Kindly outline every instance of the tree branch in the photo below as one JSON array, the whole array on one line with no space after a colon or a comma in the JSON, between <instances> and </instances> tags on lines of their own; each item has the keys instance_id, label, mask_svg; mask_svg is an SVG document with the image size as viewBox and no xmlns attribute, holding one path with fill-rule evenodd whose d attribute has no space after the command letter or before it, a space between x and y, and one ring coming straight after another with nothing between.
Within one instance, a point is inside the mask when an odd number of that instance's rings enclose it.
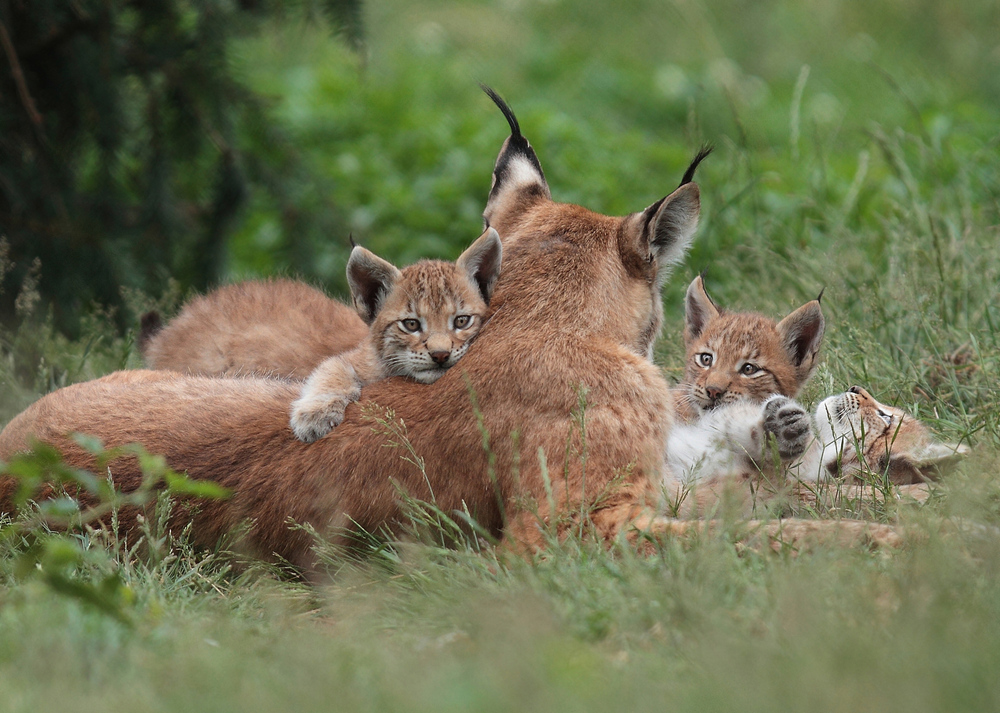
<instances>
[{"instance_id":1,"label":"tree branch","mask_svg":"<svg viewBox=\"0 0 1000 713\"><path fill-rule=\"evenodd\" d=\"M18 57L5 25L0 20L0 39L11 68L11 73L18 91L23 106L33 124L40 129L44 119L37 109L27 87Z\"/></svg>"}]
</instances>

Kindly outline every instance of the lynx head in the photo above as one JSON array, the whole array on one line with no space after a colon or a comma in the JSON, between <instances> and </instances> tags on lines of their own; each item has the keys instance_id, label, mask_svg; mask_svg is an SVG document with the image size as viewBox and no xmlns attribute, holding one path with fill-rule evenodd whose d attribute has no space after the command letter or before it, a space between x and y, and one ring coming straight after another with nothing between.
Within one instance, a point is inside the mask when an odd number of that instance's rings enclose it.
<instances>
[{"instance_id":1,"label":"lynx head","mask_svg":"<svg viewBox=\"0 0 1000 713\"><path fill-rule=\"evenodd\" d=\"M898 484L917 483L936 478L942 468L968 452L967 446L937 442L921 422L900 409L878 402L861 386L853 386L845 393L829 397L818 406L815 417L818 438L823 448L823 464L829 474L859 476L868 473L879 475L887 474L891 482Z\"/></svg>"},{"instance_id":2,"label":"lynx head","mask_svg":"<svg viewBox=\"0 0 1000 713\"><path fill-rule=\"evenodd\" d=\"M354 247L348 262L347 273L354 305L362 319L370 325L371 336L378 357L388 375L407 376L423 383L433 383L462 357L482 327L500 268L502 251L499 235L491 227L465 251L455 263L427 259L400 270L362 247Z\"/></svg>"},{"instance_id":3,"label":"lynx head","mask_svg":"<svg viewBox=\"0 0 1000 713\"><path fill-rule=\"evenodd\" d=\"M727 312L716 305L705 289L703 279L699 275L689 286L685 300L685 331L686 365L683 385L691 405L699 412L705 412L721 404L743 399L763 402L770 395L796 396L815 368L824 330L824 319L818 298L803 305L779 322L759 314Z\"/></svg>"},{"instance_id":4,"label":"lynx head","mask_svg":"<svg viewBox=\"0 0 1000 713\"><path fill-rule=\"evenodd\" d=\"M519 125L511 109L493 90L482 87L504 114L511 130L497 158L484 218L486 225L495 227L503 237L506 264L517 265L518 285L501 283L497 302L537 321L554 322L553 315L563 315L558 329L569 338L610 340L638 354L649 357L662 322L661 287L674 265L682 259L696 231L700 210L699 188L692 180L694 171L711 149L702 149L689 166L678 189L639 212L620 218L600 215L575 205L554 202L535 151L521 134Z\"/></svg>"}]
</instances>

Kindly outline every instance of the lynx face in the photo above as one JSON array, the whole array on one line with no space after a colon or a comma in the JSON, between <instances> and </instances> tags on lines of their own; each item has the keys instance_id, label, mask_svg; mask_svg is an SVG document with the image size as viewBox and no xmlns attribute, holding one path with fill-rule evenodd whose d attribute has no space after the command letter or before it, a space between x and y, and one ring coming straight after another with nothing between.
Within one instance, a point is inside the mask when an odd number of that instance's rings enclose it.
<instances>
[{"instance_id":1,"label":"lynx face","mask_svg":"<svg viewBox=\"0 0 1000 713\"><path fill-rule=\"evenodd\" d=\"M401 271L363 248L355 247L348 264L348 278L356 308L363 319L370 324L370 336L375 353L385 376L406 376L422 383L433 383L462 357L484 324L493 285L500 271L501 243L495 230L490 229L454 263L432 260L421 261Z\"/></svg>"},{"instance_id":2,"label":"lynx face","mask_svg":"<svg viewBox=\"0 0 1000 713\"><path fill-rule=\"evenodd\" d=\"M819 404L815 417L819 441L823 449L823 466L828 474L858 476L866 473L887 474L892 482L898 484L918 483L933 479L943 464L968 452L965 446L937 442L925 426L905 411L879 402L860 386L853 386L845 393L829 397Z\"/></svg>"},{"instance_id":3,"label":"lynx face","mask_svg":"<svg viewBox=\"0 0 1000 713\"><path fill-rule=\"evenodd\" d=\"M685 378L681 385L683 398L695 413L704 413L724 404L745 400L760 402L775 394L795 397L815 368L824 330L824 320L818 299L809 302L793 312L780 322L756 313L731 313L718 308L708 295L700 275L690 284L686 298L686 322L685 333L686 355Z\"/></svg>"},{"instance_id":4,"label":"lynx face","mask_svg":"<svg viewBox=\"0 0 1000 713\"><path fill-rule=\"evenodd\" d=\"M454 264L436 261L422 261L403 270L400 279L371 325L373 344L387 376L398 375L407 376L423 383L431 383L441 376L462 357L482 327L488 306L480 294Z\"/></svg>"}]
</instances>

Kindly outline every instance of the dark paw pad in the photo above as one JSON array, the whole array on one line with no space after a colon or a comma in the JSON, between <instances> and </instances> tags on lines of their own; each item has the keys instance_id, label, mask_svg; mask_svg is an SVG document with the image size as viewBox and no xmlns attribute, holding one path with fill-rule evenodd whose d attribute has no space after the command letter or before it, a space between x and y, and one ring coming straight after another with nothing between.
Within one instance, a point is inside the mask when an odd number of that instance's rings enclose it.
<instances>
[{"instance_id":1,"label":"dark paw pad","mask_svg":"<svg viewBox=\"0 0 1000 713\"><path fill-rule=\"evenodd\" d=\"M811 435L811 420L807 411L799 404L793 400L785 397L773 398L765 405L764 422L765 431L773 435L778 448L779 455L784 459L792 459L802 455L808 445Z\"/></svg>"}]
</instances>

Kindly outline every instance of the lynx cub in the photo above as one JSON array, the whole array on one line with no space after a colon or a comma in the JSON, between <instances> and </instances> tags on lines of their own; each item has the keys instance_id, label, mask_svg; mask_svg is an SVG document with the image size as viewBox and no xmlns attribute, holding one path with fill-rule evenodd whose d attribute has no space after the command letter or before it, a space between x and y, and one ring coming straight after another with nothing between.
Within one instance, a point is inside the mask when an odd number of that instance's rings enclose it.
<instances>
[{"instance_id":1,"label":"lynx cub","mask_svg":"<svg viewBox=\"0 0 1000 713\"><path fill-rule=\"evenodd\" d=\"M767 433L773 434L783 459L800 456L811 438L809 413L790 399L766 401L774 395L796 397L816 366L825 326L819 298L808 302L778 322L757 313L730 313L719 308L707 293L701 275L691 282L685 298L685 329L686 361L685 378L673 392L681 422L672 429L668 442L668 459L675 476L688 477L695 470L712 473L732 469L745 459L746 448L758 453L762 448L752 445ZM755 424L752 429L744 429L745 424Z\"/></svg>"},{"instance_id":2,"label":"lynx cub","mask_svg":"<svg viewBox=\"0 0 1000 713\"><path fill-rule=\"evenodd\" d=\"M710 482L725 477L749 478L773 466L764 449L768 434L772 435L783 467L800 480L815 481L827 476L856 476L864 472L886 473L894 484L922 483L946 460L966 452L966 447L937 443L923 424L899 409L879 403L858 385L821 402L813 417L794 399L815 367L825 325L818 299L807 303L777 323L758 314L725 312L714 305L700 276L689 285L685 306L685 337L687 360L685 379L675 390L679 413L687 417L670 432L666 461L672 477L686 483Z\"/></svg>"},{"instance_id":3,"label":"lynx cub","mask_svg":"<svg viewBox=\"0 0 1000 713\"><path fill-rule=\"evenodd\" d=\"M325 435L342 421L348 404L359 399L361 386L391 376L406 376L423 383L431 383L440 377L463 356L482 326L494 285L500 270L502 250L499 234L489 227L454 263L425 260L400 270L362 247L354 247L348 262L347 273L353 301L359 315L370 326L369 335L353 350L331 357L319 365L303 386L300 397L292 404L290 426L301 441L313 442Z\"/></svg>"}]
</instances>

